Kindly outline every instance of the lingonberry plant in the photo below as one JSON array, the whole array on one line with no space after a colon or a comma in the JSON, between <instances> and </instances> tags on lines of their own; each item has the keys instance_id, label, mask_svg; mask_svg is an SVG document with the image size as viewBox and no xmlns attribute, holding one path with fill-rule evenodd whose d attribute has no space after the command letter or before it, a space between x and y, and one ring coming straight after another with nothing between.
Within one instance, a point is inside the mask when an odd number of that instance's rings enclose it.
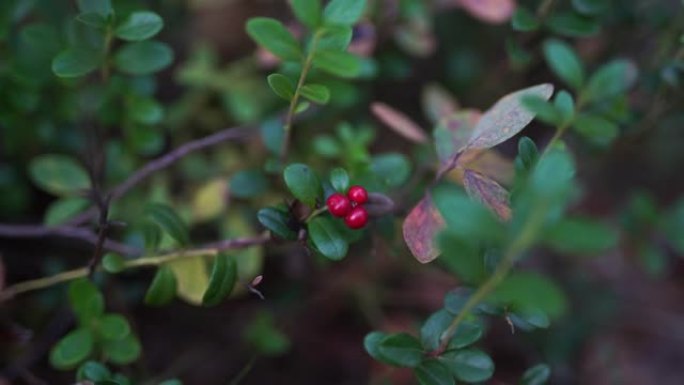
<instances>
[{"instance_id":1,"label":"lingonberry plant","mask_svg":"<svg viewBox=\"0 0 684 385\"><path fill-rule=\"evenodd\" d=\"M0 383L161 384L298 382L443 385L467 383L609 383L604 372L585 367L633 367L629 353L610 362L603 349L633 351L621 332L673 330L651 316L647 330L621 321L650 314L614 304L654 301L660 284L677 293L673 277L683 252L684 208L676 165L680 164L683 53L682 3L596 0L290 0L286 2L152 2L97 0L55 1L3 0L0 5L0 216L8 223L0 223ZM633 378L666 384L651 372ZM245 47L254 42L257 50L246 55Z\"/></svg>"}]
</instances>

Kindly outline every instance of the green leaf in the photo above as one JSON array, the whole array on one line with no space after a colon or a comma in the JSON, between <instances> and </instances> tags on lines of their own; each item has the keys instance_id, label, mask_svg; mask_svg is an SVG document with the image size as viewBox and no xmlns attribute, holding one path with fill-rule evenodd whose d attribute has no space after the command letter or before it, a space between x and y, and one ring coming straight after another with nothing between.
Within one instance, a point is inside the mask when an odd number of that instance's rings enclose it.
<instances>
[{"instance_id":1,"label":"green leaf","mask_svg":"<svg viewBox=\"0 0 684 385\"><path fill-rule=\"evenodd\" d=\"M100 381L105 381L111 377L111 373L107 367L98 362L94 361L87 361L78 368L76 377L78 381L88 380L95 381L99 384Z\"/></svg>"},{"instance_id":2,"label":"green leaf","mask_svg":"<svg viewBox=\"0 0 684 385\"><path fill-rule=\"evenodd\" d=\"M315 173L307 165L296 163L286 167L283 173L285 182L288 188L295 198L312 207L314 207L317 199L321 196L322 190L320 182Z\"/></svg>"},{"instance_id":3,"label":"green leaf","mask_svg":"<svg viewBox=\"0 0 684 385\"><path fill-rule=\"evenodd\" d=\"M606 11L610 6L610 0L572 0L572 4L575 10L583 14L590 15L599 15Z\"/></svg>"},{"instance_id":4,"label":"green leaf","mask_svg":"<svg viewBox=\"0 0 684 385\"><path fill-rule=\"evenodd\" d=\"M162 306L171 302L176 297L177 283L176 278L172 270L169 266L164 265L159 267L151 284L147 291L144 299L145 303L151 306Z\"/></svg>"},{"instance_id":5,"label":"green leaf","mask_svg":"<svg viewBox=\"0 0 684 385\"><path fill-rule=\"evenodd\" d=\"M513 29L519 31L532 31L536 30L541 26L535 15L527 8L522 6L518 6L511 19L511 24Z\"/></svg>"},{"instance_id":6,"label":"green leaf","mask_svg":"<svg viewBox=\"0 0 684 385\"><path fill-rule=\"evenodd\" d=\"M550 318L556 318L562 315L567 309L567 300L561 288L555 283L549 279L538 274L527 272L517 272L509 275L493 292L488 299L506 306L513 311L519 311L523 312L531 310L540 310L547 314Z\"/></svg>"},{"instance_id":7,"label":"green leaf","mask_svg":"<svg viewBox=\"0 0 684 385\"><path fill-rule=\"evenodd\" d=\"M140 41L148 39L157 34L163 27L163 19L156 13L148 11L137 11L130 14L115 30L115 34L118 38L129 41Z\"/></svg>"},{"instance_id":8,"label":"green leaf","mask_svg":"<svg viewBox=\"0 0 684 385\"><path fill-rule=\"evenodd\" d=\"M121 314L106 314L99 319L98 328L99 333L105 340L118 340L124 338L131 332L129 323Z\"/></svg>"},{"instance_id":9,"label":"green leaf","mask_svg":"<svg viewBox=\"0 0 684 385\"><path fill-rule=\"evenodd\" d=\"M419 366L415 368L414 372L418 381L419 385L454 385L454 379L448 368L436 359L426 359Z\"/></svg>"},{"instance_id":10,"label":"green leaf","mask_svg":"<svg viewBox=\"0 0 684 385\"><path fill-rule=\"evenodd\" d=\"M541 97L534 95L528 95L522 98L522 103L524 107L534 114L535 114L537 119L553 126L559 126L562 122L562 117L560 113L552 103Z\"/></svg>"},{"instance_id":11,"label":"green leaf","mask_svg":"<svg viewBox=\"0 0 684 385\"><path fill-rule=\"evenodd\" d=\"M104 255L102 261L102 265L105 271L114 274L121 272L125 269L125 259L121 255L114 253L108 253Z\"/></svg>"},{"instance_id":12,"label":"green leaf","mask_svg":"<svg viewBox=\"0 0 684 385\"><path fill-rule=\"evenodd\" d=\"M348 173L342 168L336 168L331 171L330 180L331 184L336 191L341 193L345 195L350 185L350 179Z\"/></svg>"},{"instance_id":13,"label":"green leaf","mask_svg":"<svg viewBox=\"0 0 684 385\"><path fill-rule=\"evenodd\" d=\"M585 75L582 63L572 47L563 41L555 39L549 39L544 43L543 50L547 62L555 74L561 79L575 89L580 89L584 83Z\"/></svg>"},{"instance_id":14,"label":"green leaf","mask_svg":"<svg viewBox=\"0 0 684 385\"><path fill-rule=\"evenodd\" d=\"M275 19L262 17L258 17L248 20L246 28L248 35L261 46L278 57L284 60L290 60L295 61L300 60L302 56L302 52L299 44L295 38L282 23Z\"/></svg>"},{"instance_id":15,"label":"green leaf","mask_svg":"<svg viewBox=\"0 0 684 385\"><path fill-rule=\"evenodd\" d=\"M117 69L124 73L132 75L149 75L162 70L170 66L173 61L174 57L173 51L167 44L156 41L141 41L143 42L128 43L121 47L116 53L114 57L114 63Z\"/></svg>"},{"instance_id":16,"label":"green leaf","mask_svg":"<svg viewBox=\"0 0 684 385\"><path fill-rule=\"evenodd\" d=\"M69 48L59 53L52 62L52 71L56 76L64 78L72 78L86 75L98 68L101 62L101 54L96 51L80 48Z\"/></svg>"},{"instance_id":17,"label":"green leaf","mask_svg":"<svg viewBox=\"0 0 684 385\"><path fill-rule=\"evenodd\" d=\"M77 0L78 10L83 13L94 12L106 17L114 11L111 4L111 0Z\"/></svg>"},{"instance_id":18,"label":"green leaf","mask_svg":"<svg viewBox=\"0 0 684 385\"><path fill-rule=\"evenodd\" d=\"M352 78L359 75L362 67L360 58L350 53L346 52L330 50L319 50L314 54L313 65L321 70L333 75L345 78Z\"/></svg>"},{"instance_id":19,"label":"green leaf","mask_svg":"<svg viewBox=\"0 0 684 385\"><path fill-rule=\"evenodd\" d=\"M197 306L202 304L203 297L209 285L209 275L207 270L204 256L200 256L193 258L183 258L166 263L172 270L177 282L177 288L176 293L179 298L193 305Z\"/></svg>"},{"instance_id":20,"label":"green leaf","mask_svg":"<svg viewBox=\"0 0 684 385\"><path fill-rule=\"evenodd\" d=\"M547 24L554 33L570 37L585 37L593 35L600 31L600 25L596 19L585 17L574 12L555 13L547 19Z\"/></svg>"},{"instance_id":21,"label":"green leaf","mask_svg":"<svg viewBox=\"0 0 684 385\"><path fill-rule=\"evenodd\" d=\"M270 231L279 237L286 240L297 240L297 232L289 226L292 220L288 212L272 207L268 207L258 211L257 218L260 223Z\"/></svg>"},{"instance_id":22,"label":"green leaf","mask_svg":"<svg viewBox=\"0 0 684 385\"><path fill-rule=\"evenodd\" d=\"M560 116L563 124L567 124L574 118L575 108L574 100L572 96L566 91L564 90L557 93L554 99L554 105L556 110Z\"/></svg>"},{"instance_id":23,"label":"green leaf","mask_svg":"<svg viewBox=\"0 0 684 385\"><path fill-rule=\"evenodd\" d=\"M343 236L338 230L330 218L319 216L310 221L308 225L308 231L310 239L320 253L331 260L338 261L344 258L347 253L349 245Z\"/></svg>"},{"instance_id":24,"label":"green leaf","mask_svg":"<svg viewBox=\"0 0 684 385\"><path fill-rule=\"evenodd\" d=\"M440 261L461 280L465 283L472 284L476 284L482 282L488 274L484 260L484 255L479 246L476 239L462 237L451 230L447 230L438 236L438 244L442 254Z\"/></svg>"},{"instance_id":25,"label":"green leaf","mask_svg":"<svg viewBox=\"0 0 684 385\"><path fill-rule=\"evenodd\" d=\"M231 196L239 198L251 198L256 197L264 193L268 188L269 184L268 180L260 170L241 170L232 176L230 180L230 192Z\"/></svg>"},{"instance_id":26,"label":"green leaf","mask_svg":"<svg viewBox=\"0 0 684 385\"><path fill-rule=\"evenodd\" d=\"M406 367L417 367L421 362L424 354L420 343L417 339L412 336L405 333L387 335L381 342L378 347L378 351L383 358L388 363L395 366Z\"/></svg>"},{"instance_id":27,"label":"green leaf","mask_svg":"<svg viewBox=\"0 0 684 385\"><path fill-rule=\"evenodd\" d=\"M322 12L321 0L291 0L291 6L296 17L300 22L311 29L315 29L320 25Z\"/></svg>"},{"instance_id":28,"label":"green leaf","mask_svg":"<svg viewBox=\"0 0 684 385\"><path fill-rule=\"evenodd\" d=\"M72 158L64 155L50 154L45 154L32 159L29 165L29 171L32 181L41 188L55 195L63 195L77 193L90 188L90 179L85 169Z\"/></svg>"},{"instance_id":29,"label":"green leaf","mask_svg":"<svg viewBox=\"0 0 684 385\"><path fill-rule=\"evenodd\" d=\"M85 328L79 328L70 332L57 342L57 344L51 350L49 359L52 366L58 369L64 370L73 368L86 359L92 352L94 345L94 339L91 331Z\"/></svg>"},{"instance_id":30,"label":"green leaf","mask_svg":"<svg viewBox=\"0 0 684 385\"><path fill-rule=\"evenodd\" d=\"M538 364L526 370L522 377L520 381L520 385L542 385L547 383L550 377L551 369L548 365L544 364Z\"/></svg>"},{"instance_id":31,"label":"green leaf","mask_svg":"<svg viewBox=\"0 0 684 385\"><path fill-rule=\"evenodd\" d=\"M80 14L76 16L76 20L88 26L99 29L104 29L107 25L107 19L101 14L97 12L85 12Z\"/></svg>"},{"instance_id":32,"label":"green leaf","mask_svg":"<svg viewBox=\"0 0 684 385\"><path fill-rule=\"evenodd\" d=\"M208 287L204 294L202 301L204 306L213 306L217 305L233 291L237 278L237 265L234 258L228 255L219 254L215 259Z\"/></svg>"},{"instance_id":33,"label":"green leaf","mask_svg":"<svg viewBox=\"0 0 684 385\"><path fill-rule=\"evenodd\" d=\"M353 25L362 17L366 4L366 0L331 0L326 6L323 12L323 17L326 24L339 25Z\"/></svg>"},{"instance_id":34,"label":"green leaf","mask_svg":"<svg viewBox=\"0 0 684 385\"><path fill-rule=\"evenodd\" d=\"M100 291L92 282L85 278L81 278L74 281L69 285L68 294L70 304L79 321L83 325L87 325L94 319L102 315L104 311L104 299Z\"/></svg>"},{"instance_id":35,"label":"green leaf","mask_svg":"<svg viewBox=\"0 0 684 385\"><path fill-rule=\"evenodd\" d=\"M599 101L619 95L630 89L636 82L638 75L638 69L632 61L621 59L610 62L601 67L590 77L587 87L585 95L588 101Z\"/></svg>"},{"instance_id":36,"label":"green leaf","mask_svg":"<svg viewBox=\"0 0 684 385\"><path fill-rule=\"evenodd\" d=\"M128 334L127 336L119 340L106 341L103 345L103 350L109 360L113 363L119 365L125 365L134 362L140 357L142 349L139 341L136 336L132 334Z\"/></svg>"},{"instance_id":37,"label":"green leaf","mask_svg":"<svg viewBox=\"0 0 684 385\"><path fill-rule=\"evenodd\" d=\"M368 354L376 360L385 363L389 363L380 351L380 344L388 335L385 333L377 331L373 331L366 335L364 339L364 347Z\"/></svg>"},{"instance_id":38,"label":"green leaf","mask_svg":"<svg viewBox=\"0 0 684 385\"><path fill-rule=\"evenodd\" d=\"M521 100L524 96L535 95L548 100L551 96L553 92L553 86L550 84L542 84L511 93L500 99L495 105L482 115L475 128L468 142L468 147L478 149L490 148L509 139L518 133L533 120L535 115L522 106Z\"/></svg>"},{"instance_id":39,"label":"green leaf","mask_svg":"<svg viewBox=\"0 0 684 385\"><path fill-rule=\"evenodd\" d=\"M46 212L44 221L45 225L52 226L61 224L67 221L74 216L84 210L89 206L90 202L88 199L77 197L65 197L67 198L62 198L51 203Z\"/></svg>"},{"instance_id":40,"label":"green leaf","mask_svg":"<svg viewBox=\"0 0 684 385\"><path fill-rule=\"evenodd\" d=\"M420 335L421 342L426 351L432 351L438 348L442 334L453 321L454 317L451 313L444 309L441 309L430 316L425 322L421 328Z\"/></svg>"},{"instance_id":41,"label":"green leaf","mask_svg":"<svg viewBox=\"0 0 684 385\"><path fill-rule=\"evenodd\" d=\"M382 182L386 187L397 187L405 183L411 175L411 164L409 160L405 155L398 153L387 153L374 156L371 160L370 170L375 174L378 181Z\"/></svg>"},{"instance_id":42,"label":"green leaf","mask_svg":"<svg viewBox=\"0 0 684 385\"><path fill-rule=\"evenodd\" d=\"M339 51L345 51L351 42L353 35L353 28L349 26L327 26L317 32L321 35L320 36L315 47L316 51L322 50Z\"/></svg>"},{"instance_id":43,"label":"green leaf","mask_svg":"<svg viewBox=\"0 0 684 385\"><path fill-rule=\"evenodd\" d=\"M326 86L318 84L305 84L300 90L301 95L306 98L313 102L320 104L327 104L330 98L330 91Z\"/></svg>"},{"instance_id":44,"label":"green leaf","mask_svg":"<svg viewBox=\"0 0 684 385\"><path fill-rule=\"evenodd\" d=\"M682 198L666 211L661 217L655 212L655 208L652 207L653 203L648 200L649 196L637 196L633 203L633 211L637 211L638 218L648 223L650 220L654 220L660 219L658 226L667 240L678 253L684 255L684 238L682 235L682 229L684 229L684 198Z\"/></svg>"},{"instance_id":45,"label":"green leaf","mask_svg":"<svg viewBox=\"0 0 684 385\"><path fill-rule=\"evenodd\" d=\"M512 313L508 312L508 316L511 322L517 327L526 331L532 331L538 328L548 328L550 325L550 319L546 313L539 309L527 309L523 311L517 311Z\"/></svg>"},{"instance_id":46,"label":"green leaf","mask_svg":"<svg viewBox=\"0 0 684 385\"><path fill-rule=\"evenodd\" d=\"M557 251L569 254L598 254L607 251L616 246L618 239L618 233L614 230L602 224L587 218L566 218L548 230L544 236L545 243Z\"/></svg>"},{"instance_id":47,"label":"green leaf","mask_svg":"<svg viewBox=\"0 0 684 385\"><path fill-rule=\"evenodd\" d=\"M295 91L295 87L293 82L283 74L275 73L268 76L267 80L270 87L276 95L290 102L294 95Z\"/></svg>"},{"instance_id":48,"label":"green leaf","mask_svg":"<svg viewBox=\"0 0 684 385\"><path fill-rule=\"evenodd\" d=\"M164 116L164 109L162 105L153 98L143 97L145 98L134 98L128 104L128 112L130 117L134 122L142 124L151 125L157 124L161 122Z\"/></svg>"},{"instance_id":49,"label":"green leaf","mask_svg":"<svg viewBox=\"0 0 684 385\"><path fill-rule=\"evenodd\" d=\"M281 355L289 349L291 343L286 335L275 327L273 317L269 312L262 311L250 322L246 331L243 335L248 342L258 353L270 356Z\"/></svg>"},{"instance_id":50,"label":"green leaf","mask_svg":"<svg viewBox=\"0 0 684 385\"><path fill-rule=\"evenodd\" d=\"M531 170L534 166L539 158L539 152L535 143L528 137L521 137L518 143L518 156L521 160L527 170Z\"/></svg>"},{"instance_id":51,"label":"green leaf","mask_svg":"<svg viewBox=\"0 0 684 385\"><path fill-rule=\"evenodd\" d=\"M496 241L500 240L502 233L501 224L486 207L471 199L461 190L452 186L446 185L441 185L434 189L432 193L433 202L443 217L450 231L456 236L463 240L474 241L481 240Z\"/></svg>"},{"instance_id":52,"label":"green leaf","mask_svg":"<svg viewBox=\"0 0 684 385\"><path fill-rule=\"evenodd\" d=\"M479 350L473 349L460 350L448 352L442 355L438 358L441 363L445 365L454 376L459 380L466 382L480 382L485 381L493 375L494 369L494 364L490 357L485 353Z\"/></svg>"},{"instance_id":53,"label":"green leaf","mask_svg":"<svg viewBox=\"0 0 684 385\"><path fill-rule=\"evenodd\" d=\"M573 124L575 131L591 142L600 145L608 145L619 135L619 127L614 123L598 115L590 114L581 114L576 119Z\"/></svg>"},{"instance_id":54,"label":"green leaf","mask_svg":"<svg viewBox=\"0 0 684 385\"><path fill-rule=\"evenodd\" d=\"M145 209L145 214L149 220L157 225L181 245L184 246L189 244L189 230L182 220L171 207L157 203L150 203Z\"/></svg>"}]
</instances>

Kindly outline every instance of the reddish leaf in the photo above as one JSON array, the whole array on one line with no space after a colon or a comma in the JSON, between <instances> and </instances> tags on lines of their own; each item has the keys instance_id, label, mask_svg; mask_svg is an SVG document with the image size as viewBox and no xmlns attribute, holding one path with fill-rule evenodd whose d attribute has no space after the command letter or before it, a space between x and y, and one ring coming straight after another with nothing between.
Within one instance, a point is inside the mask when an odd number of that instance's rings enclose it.
<instances>
[{"instance_id":1,"label":"reddish leaf","mask_svg":"<svg viewBox=\"0 0 684 385\"><path fill-rule=\"evenodd\" d=\"M511 210L509 204L509 195L507 191L495 181L475 171L466 169L464 173L464 185L466 190L471 197L479 201L491 209L502 221L508 221L511 216Z\"/></svg>"},{"instance_id":2,"label":"reddish leaf","mask_svg":"<svg viewBox=\"0 0 684 385\"><path fill-rule=\"evenodd\" d=\"M518 133L532 121L535 115L521 105L521 98L530 95L534 95L548 100L553 92L553 86L550 84L542 84L511 93L500 99L494 106L484 113L478 122L468 143L468 148L491 148L509 139Z\"/></svg>"},{"instance_id":3,"label":"reddish leaf","mask_svg":"<svg viewBox=\"0 0 684 385\"><path fill-rule=\"evenodd\" d=\"M381 102L375 102L371 104L371 109L374 115L394 131L405 138L417 143L424 143L428 140L427 136L417 123L413 121L406 115Z\"/></svg>"},{"instance_id":4,"label":"reddish leaf","mask_svg":"<svg viewBox=\"0 0 684 385\"><path fill-rule=\"evenodd\" d=\"M510 159L503 156L493 149L487 150L466 150L461 156L458 163L463 166L463 168L472 170L484 175L502 184L509 184L513 181L514 173L514 167L513 163Z\"/></svg>"},{"instance_id":5,"label":"reddish leaf","mask_svg":"<svg viewBox=\"0 0 684 385\"><path fill-rule=\"evenodd\" d=\"M439 212L432 203L430 196L426 195L411 211L406 218L403 224L403 233L405 241L415 258L422 263L427 263L437 258L440 253L434 241L436 236L445 226L444 220Z\"/></svg>"},{"instance_id":6,"label":"reddish leaf","mask_svg":"<svg viewBox=\"0 0 684 385\"><path fill-rule=\"evenodd\" d=\"M473 16L485 22L489 23L498 24L503 23L510 19L515 9L516 5L515 0L459 0L461 7Z\"/></svg>"},{"instance_id":7,"label":"reddish leaf","mask_svg":"<svg viewBox=\"0 0 684 385\"><path fill-rule=\"evenodd\" d=\"M454 113L459 109L458 103L448 90L436 83L432 83L423 88L421 99L422 107L424 112L433 123L437 124L441 119Z\"/></svg>"}]
</instances>

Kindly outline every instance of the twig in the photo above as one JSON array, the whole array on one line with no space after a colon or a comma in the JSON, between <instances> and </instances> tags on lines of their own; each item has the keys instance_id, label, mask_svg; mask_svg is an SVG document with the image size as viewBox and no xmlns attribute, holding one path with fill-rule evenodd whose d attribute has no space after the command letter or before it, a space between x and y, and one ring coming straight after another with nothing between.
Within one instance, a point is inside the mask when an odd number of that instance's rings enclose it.
<instances>
[{"instance_id":1,"label":"twig","mask_svg":"<svg viewBox=\"0 0 684 385\"><path fill-rule=\"evenodd\" d=\"M271 239L267 232L257 237L232 239L206 245L191 249L177 251L163 252L159 254L126 261L122 269L129 269L146 266L158 266L178 259L198 257L208 255L215 255L221 251L246 248L252 246L264 244ZM42 289L61 283L88 276L90 271L89 267L84 267L63 272L55 275L22 282L9 286L4 290L0 292L0 302L10 299L19 294Z\"/></svg>"},{"instance_id":2,"label":"twig","mask_svg":"<svg viewBox=\"0 0 684 385\"><path fill-rule=\"evenodd\" d=\"M86 228L66 225L60 226L26 225L4 225L0 224L0 237L9 238L26 238L59 237L77 239L95 245L98 240L98 236L90 230ZM133 256L141 254L142 250L110 239L106 239L103 245L104 249L128 256Z\"/></svg>"},{"instance_id":3,"label":"twig","mask_svg":"<svg viewBox=\"0 0 684 385\"><path fill-rule=\"evenodd\" d=\"M229 385L238 385L251 370L252 369L257 358L257 354L253 354L247 363L235 377L230 381Z\"/></svg>"}]
</instances>

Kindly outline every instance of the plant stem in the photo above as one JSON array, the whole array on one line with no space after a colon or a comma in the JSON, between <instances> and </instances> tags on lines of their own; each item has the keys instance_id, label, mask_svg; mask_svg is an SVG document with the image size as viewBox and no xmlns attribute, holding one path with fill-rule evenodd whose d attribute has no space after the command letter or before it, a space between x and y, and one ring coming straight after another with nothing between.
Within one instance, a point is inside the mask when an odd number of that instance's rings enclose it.
<instances>
[{"instance_id":1,"label":"plant stem","mask_svg":"<svg viewBox=\"0 0 684 385\"><path fill-rule=\"evenodd\" d=\"M312 212L305 218L304 222L307 223L314 218L319 215L327 211L328 211L327 205L317 209Z\"/></svg>"},{"instance_id":2,"label":"plant stem","mask_svg":"<svg viewBox=\"0 0 684 385\"><path fill-rule=\"evenodd\" d=\"M313 61L316 46L322 35L322 30L318 30L313 35L309 51L303 65L292 99L291 99L288 111L283 128L283 139L281 147L281 163L285 163L287 156L292 128L294 117L299 99L301 94L301 89L304 85L307 76Z\"/></svg>"},{"instance_id":3,"label":"plant stem","mask_svg":"<svg viewBox=\"0 0 684 385\"><path fill-rule=\"evenodd\" d=\"M230 385L238 385L251 370L253 368L255 361L256 363L257 356L258 355L254 354L247 363L229 384Z\"/></svg>"},{"instance_id":4,"label":"plant stem","mask_svg":"<svg viewBox=\"0 0 684 385\"><path fill-rule=\"evenodd\" d=\"M158 266L175 260L205 256L214 256L224 250L245 248L265 243L270 239L266 235L253 238L246 238L234 239L193 249L189 249L163 253L131 260L125 262L122 270L126 270L146 266ZM42 289L65 282L88 276L90 269L86 267L76 269L67 271L51 276L36 279L18 283L8 287L0 292L0 302L10 299L19 294Z\"/></svg>"}]
</instances>

